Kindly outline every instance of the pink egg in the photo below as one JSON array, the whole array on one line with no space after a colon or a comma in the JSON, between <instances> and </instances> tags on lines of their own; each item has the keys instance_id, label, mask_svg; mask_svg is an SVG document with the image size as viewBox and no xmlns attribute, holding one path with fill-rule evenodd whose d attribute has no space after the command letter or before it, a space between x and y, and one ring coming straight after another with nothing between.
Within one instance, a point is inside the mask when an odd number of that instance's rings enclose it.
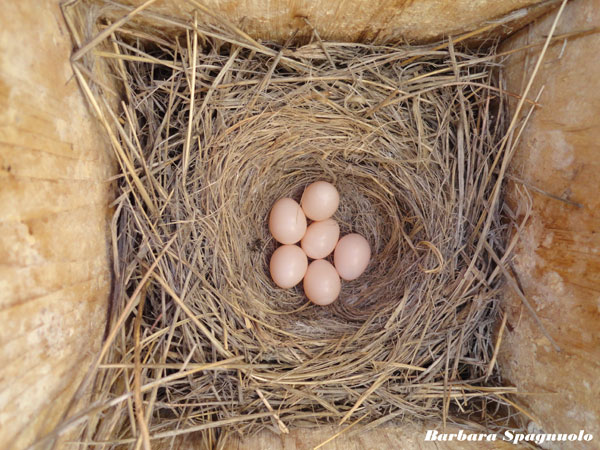
<instances>
[{"instance_id":1,"label":"pink egg","mask_svg":"<svg viewBox=\"0 0 600 450\"><path fill-rule=\"evenodd\" d=\"M317 221L309 225L304 236L301 241L301 247L309 258L316 259L322 259L329 255L334 249L338 241L340 232L339 226L335 220L331 219L327 219L323 221Z\"/></svg>"},{"instance_id":2,"label":"pink egg","mask_svg":"<svg viewBox=\"0 0 600 450\"><path fill-rule=\"evenodd\" d=\"M364 237L356 233L352 233L345 236L340 239L334 251L334 263L338 273L341 278L348 281L356 279L364 272L368 265L370 260L371 252L369 244Z\"/></svg>"},{"instance_id":3,"label":"pink egg","mask_svg":"<svg viewBox=\"0 0 600 450\"><path fill-rule=\"evenodd\" d=\"M336 188L330 183L323 181L318 181L309 185L305 190L301 199L301 205L306 217L316 221L322 221L331 217L337 209L339 204L339 194Z\"/></svg>"},{"instance_id":4,"label":"pink egg","mask_svg":"<svg viewBox=\"0 0 600 450\"><path fill-rule=\"evenodd\" d=\"M283 244L296 244L304 235L307 227L307 223L305 215L299 204L291 198L282 198L275 203L270 213L269 222L269 229L275 240Z\"/></svg>"},{"instance_id":5,"label":"pink egg","mask_svg":"<svg viewBox=\"0 0 600 450\"><path fill-rule=\"evenodd\" d=\"M276 285L284 289L293 287L299 283L303 278L307 270L308 262L307 257L303 250L298 245L283 245L276 249L271 258L270 263L270 270L271 276Z\"/></svg>"},{"instance_id":6,"label":"pink egg","mask_svg":"<svg viewBox=\"0 0 600 450\"><path fill-rule=\"evenodd\" d=\"M325 260L320 259L314 261L309 265L305 275L303 284L305 293L309 300L318 305L323 306L328 305L337 299L341 290L341 282L336 270L332 264Z\"/></svg>"}]
</instances>

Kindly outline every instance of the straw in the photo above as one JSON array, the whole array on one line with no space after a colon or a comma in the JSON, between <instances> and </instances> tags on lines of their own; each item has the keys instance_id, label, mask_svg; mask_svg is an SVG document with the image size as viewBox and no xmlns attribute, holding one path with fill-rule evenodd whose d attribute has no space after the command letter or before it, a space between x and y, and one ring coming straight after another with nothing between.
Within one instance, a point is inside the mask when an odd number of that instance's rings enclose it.
<instances>
[{"instance_id":1,"label":"straw","mask_svg":"<svg viewBox=\"0 0 600 450\"><path fill-rule=\"evenodd\" d=\"M391 46L324 42L313 29L314 42L298 48L258 42L199 2L187 21L152 14L147 3L135 9L110 1L100 5L125 16L108 24L100 14L85 14L86 3L69 3L69 23L82 43L74 56L77 79L108 133L120 168L112 229L118 283L110 335L78 395L95 376L89 407L67 418L51 437L82 423L80 443L148 447L156 440L196 432L208 446L221 446L231 433L245 435L266 428L283 433L295 427L348 423L367 427L390 420L468 421L479 415L493 428L489 405L512 405L503 395L516 392L500 383L495 362L501 337L493 338L494 324L500 316L500 289L514 244L506 245L512 223L502 214L501 186L511 151L505 95L517 97L522 108L527 96L505 92L494 46L476 52L457 45L476 33L428 46ZM309 304L301 287L279 290L270 279L267 262L277 246L266 229L269 210L277 199L287 196L299 199L305 186L316 180L331 181L338 189L342 199L335 217L343 233L358 232L368 239L374 255L365 275L344 284L339 300L327 308ZM106 86L105 77L95 77L97 67L108 67L116 86ZM123 92L124 103L104 101L109 89Z\"/></svg>"}]
</instances>

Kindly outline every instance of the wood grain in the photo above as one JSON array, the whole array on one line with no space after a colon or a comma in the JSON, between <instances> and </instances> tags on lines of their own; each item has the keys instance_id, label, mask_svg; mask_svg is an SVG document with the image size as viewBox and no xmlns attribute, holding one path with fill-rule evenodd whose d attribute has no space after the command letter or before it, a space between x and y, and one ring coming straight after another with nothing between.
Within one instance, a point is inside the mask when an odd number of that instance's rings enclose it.
<instances>
[{"instance_id":1,"label":"wood grain","mask_svg":"<svg viewBox=\"0 0 600 450\"><path fill-rule=\"evenodd\" d=\"M415 450L499 450L515 448L513 444L503 441L499 435L496 441L490 442L482 441L476 442L460 441L425 441L426 433L429 428L436 429L441 432L441 427L430 427L416 423L386 424L386 425L364 432L341 434L336 438L319 447L319 450L373 450L392 449ZM318 428L292 429L289 434L277 434L272 431L266 430L258 434L247 438L241 439L236 435L230 437L226 442L223 448L227 450L277 449L294 450L312 450L343 430L346 427L325 426ZM196 435L178 437L175 441L167 440L153 443L153 449L158 450L169 449L180 450L198 448L202 448L200 441ZM458 433L458 428L448 427L445 433Z\"/></svg>"},{"instance_id":2,"label":"wood grain","mask_svg":"<svg viewBox=\"0 0 600 450\"><path fill-rule=\"evenodd\" d=\"M532 190L533 210L517 252L514 267L526 296L534 305L544 325L563 351L555 352L518 299L508 296L508 319L498 360L503 374L522 391L538 393L520 397L520 402L541 421L540 426L546 432L578 432L581 428L600 437L600 407L596 401L600 396L600 337L597 331L600 318L600 124L600 62L597 57L600 47L600 35L593 35L557 42L550 48L539 76L532 89L533 96L544 86L539 109L535 111L525 131L512 163L512 172L521 179L545 192L581 204L581 208ZM560 33L600 27L600 11L596 0L577 0L569 3L556 33ZM518 93L529 75L539 50L532 50L511 56L507 63L507 88ZM543 39L550 25L552 17L542 19L503 43L504 50ZM512 206L517 212L522 199L517 192L518 183L513 183L509 192ZM585 443L571 443L570 448L593 448Z\"/></svg>"},{"instance_id":3,"label":"wood grain","mask_svg":"<svg viewBox=\"0 0 600 450\"><path fill-rule=\"evenodd\" d=\"M540 12L535 6L549 3L543 0L408 0L328 0L324 1L302 0L203 0L202 4L206 5L217 16L225 18L256 39L283 42L293 35L300 40L309 38L315 28L322 40L387 42L392 41L420 42L436 40L448 35L455 35L476 29L513 13L512 19L497 29L496 34L509 31L506 27L510 23L514 31ZM159 0L148 9L168 16L187 17L194 9L191 3L178 0ZM123 0L127 4L138 7L145 0ZM210 20L199 12L198 21Z\"/></svg>"},{"instance_id":4,"label":"wood grain","mask_svg":"<svg viewBox=\"0 0 600 450\"><path fill-rule=\"evenodd\" d=\"M95 122L89 113L70 70L69 57L72 46L56 1L26 0L2 4L0 42L0 296L0 448L23 448L55 425L73 390L99 344L104 330L110 277L107 248L107 228L109 193L108 179L113 172L109 149Z\"/></svg>"}]
</instances>

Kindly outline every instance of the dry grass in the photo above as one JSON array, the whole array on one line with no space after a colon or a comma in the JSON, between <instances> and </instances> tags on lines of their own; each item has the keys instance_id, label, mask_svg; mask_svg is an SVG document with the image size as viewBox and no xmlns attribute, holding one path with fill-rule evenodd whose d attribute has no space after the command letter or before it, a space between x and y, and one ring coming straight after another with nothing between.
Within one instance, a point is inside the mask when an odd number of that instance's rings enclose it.
<instances>
[{"instance_id":1,"label":"dry grass","mask_svg":"<svg viewBox=\"0 0 600 450\"><path fill-rule=\"evenodd\" d=\"M515 239L508 243L512 218L502 214L501 180L515 140L505 114L506 98L493 46L479 52L460 49L450 41L436 47L382 46L315 41L299 47L260 44L214 16L206 26L197 16L211 13L202 8L186 23L147 14L141 8L134 17L169 22L170 33L138 25L132 14L111 24L102 18L131 12L110 1L97 10L75 1L64 9L79 51L74 54L74 69L85 94L109 134L119 168L112 232L115 285L107 341L78 394L93 382L90 406L66 419L56 433L83 422L80 442L134 445L148 449L152 440L198 431L207 448L224 444L229 433L249 434L265 427L278 431L327 423L372 427L390 420L425 420L500 427L508 425L511 413L491 416L515 389L501 386L494 367L495 346L491 331L499 316L499 285ZM273 203L284 195L298 198L306 184L322 179L334 182L341 194L341 208L336 214L342 233L359 232L370 241L374 257L365 275L344 285L339 301L326 308L308 303L300 287L283 291L272 284L267 264L275 246L267 231L267 215Z\"/></svg>"}]
</instances>

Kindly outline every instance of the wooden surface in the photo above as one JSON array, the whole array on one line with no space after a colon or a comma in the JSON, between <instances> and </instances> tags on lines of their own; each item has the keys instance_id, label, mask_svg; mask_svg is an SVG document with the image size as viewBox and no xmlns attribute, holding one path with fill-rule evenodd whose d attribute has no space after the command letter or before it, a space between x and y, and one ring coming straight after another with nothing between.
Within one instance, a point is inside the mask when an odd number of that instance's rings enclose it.
<instances>
[{"instance_id":1,"label":"wooden surface","mask_svg":"<svg viewBox=\"0 0 600 450\"><path fill-rule=\"evenodd\" d=\"M105 142L91 117L70 69L71 42L56 0L3 2L0 17L0 407L0 448L23 448L39 434L53 427L100 341L104 329L110 281L108 266L107 230L108 179L112 171Z\"/></svg>"},{"instance_id":2,"label":"wooden surface","mask_svg":"<svg viewBox=\"0 0 600 450\"><path fill-rule=\"evenodd\" d=\"M388 449L417 450L490 450L514 449L514 445L499 439L493 442L424 441L429 427L415 424L398 424L393 426L388 425L362 433L350 434L343 434L320 447L321 450L377 450ZM247 439L241 440L234 437L225 446L226 450L274 449L297 450L311 450L327 441L346 427L324 427L316 430L294 430L288 435L278 435L268 431ZM457 428L447 427L446 433L459 433ZM437 428L441 433L441 428Z\"/></svg>"},{"instance_id":3,"label":"wooden surface","mask_svg":"<svg viewBox=\"0 0 600 450\"><path fill-rule=\"evenodd\" d=\"M532 217L525 228L515 261L515 269L527 297L535 307L542 322L562 349L561 353L555 352L518 299L509 295L509 317L499 361L503 375L522 391L536 394L520 396L521 403L539 419L542 429L548 432L578 432L581 428L595 435L593 444L570 443L570 448L599 448L600 431L600 339L598 324L600 320L600 129L600 34L558 42L551 48L532 91L534 97L544 85L545 89L539 101L542 107L535 111L523 137L512 165L512 171L527 182L551 194L569 199L582 205L580 209L532 190L533 204ZM600 27L600 3L596 0L575 0L568 5L557 32L562 33ZM511 56L507 67L509 91L519 92L532 70L538 50ZM527 43L539 41L547 34L551 20L550 16L505 42L504 48L515 48ZM512 196L513 204L519 201L513 184Z\"/></svg>"},{"instance_id":4,"label":"wooden surface","mask_svg":"<svg viewBox=\"0 0 600 450\"><path fill-rule=\"evenodd\" d=\"M480 28L495 20L501 21L504 25L496 29L496 33L509 32L504 27L510 24L516 29L528 21L530 17L540 12L536 5L557 3L549 0L331 0L316 1L311 0L195 0L208 7L211 14L225 18L256 39L284 42L294 34L298 38L310 36L314 28L323 40L362 41L386 42L391 41L432 41L448 35L454 35ZM169 16L186 17L194 10L199 11L198 20L207 20L207 15L196 8L193 3L179 0L159 0L147 9ZM138 6L147 0L121 0L126 4Z\"/></svg>"},{"instance_id":5,"label":"wooden surface","mask_svg":"<svg viewBox=\"0 0 600 450\"><path fill-rule=\"evenodd\" d=\"M430 427L424 425L409 423L403 424L389 424L364 432L352 433L352 430L344 431L346 427L325 426L320 428L291 430L287 435L277 434L271 431L264 431L254 436L242 439L234 435L225 442L222 450L261 450L265 449L274 450L278 449L289 450L312 450L317 446L321 450L383 450L387 449L416 450L499 450L516 449L513 444L502 440L502 436L498 436L496 441L491 442L483 441L476 442L462 441L425 441L427 431ZM204 448L196 435L178 436L175 440L158 441L153 444L153 450L176 450L199 449ZM448 426L446 433L458 433L458 429ZM469 434L476 432L463 430ZM341 432L338 437L331 438ZM441 432L441 427L436 429Z\"/></svg>"}]
</instances>

